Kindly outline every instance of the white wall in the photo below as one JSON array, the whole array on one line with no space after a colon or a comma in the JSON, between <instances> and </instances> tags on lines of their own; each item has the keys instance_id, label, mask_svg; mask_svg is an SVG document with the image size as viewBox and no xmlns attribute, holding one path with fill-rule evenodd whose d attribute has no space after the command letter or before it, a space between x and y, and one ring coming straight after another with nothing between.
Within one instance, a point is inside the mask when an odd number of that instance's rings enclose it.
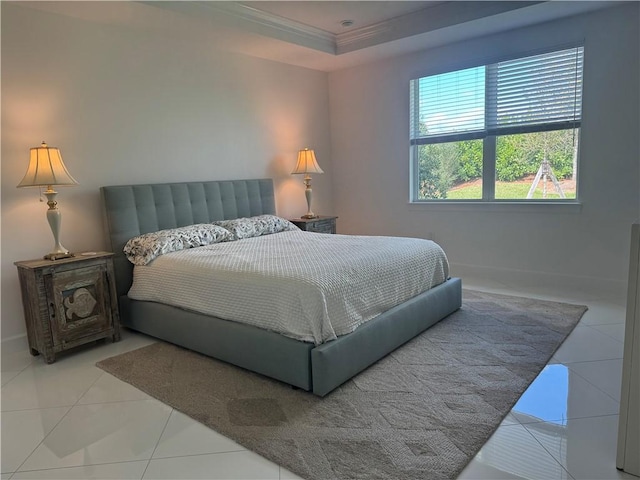
<instances>
[{"instance_id":1,"label":"white wall","mask_svg":"<svg viewBox=\"0 0 640 480\"><path fill-rule=\"evenodd\" d=\"M2 339L25 333L17 273L13 261L40 257L52 249L54 243L45 216L46 204L38 202L38 189L15 189L27 169L29 149L43 141L60 148L66 165L80 185L72 188L59 188L58 202L63 215L61 242L73 252L106 249L99 192L101 185L179 181L274 177L279 215L296 217L307 211L301 178L288 175L295 165L297 149L307 146L314 148L325 175L314 176L314 211L332 213L331 166L327 74L222 51L187 32L170 35L148 28L130 28L104 20L100 5L82 1L82 14L101 19L100 23L39 11L23 5L1 2L2 119L2 234L1 239ZM149 8L139 4L131 5L133 13ZM144 18L128 18L130 24L144 24Z\"/></svg>"},{"instance_id":2,"label":"white wall","mask_svg":"<svg viewBox=\"0 0 640 480\"><path fill-rule=\"evenodd\" d=\"M512 274L524 270L558 275L556 281L590 281L597 276L623 287L627 275L630 225L640 214L639 81L639 3L631 3L581 16L399 57L331 73L329 77L334 201L341 230L346 233L407 235L434 239L443 245L452 263L454 275L463 272ZM525 54L543 48L585 41L583 117L579 178L581 209L531 208L488 205L409 205L409 80L416 77L477 64L511 54Z\"/></svg>"}]
</instances>

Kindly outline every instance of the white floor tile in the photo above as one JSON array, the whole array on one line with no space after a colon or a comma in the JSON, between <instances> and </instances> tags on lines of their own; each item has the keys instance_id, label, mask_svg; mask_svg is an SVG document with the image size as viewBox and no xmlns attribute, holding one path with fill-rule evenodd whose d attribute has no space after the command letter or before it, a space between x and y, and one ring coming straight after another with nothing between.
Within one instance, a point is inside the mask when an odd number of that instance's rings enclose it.
<instances>
[{"instance_id":1,"label":"white floor tile","mask_svg":"<svg viewBox=\"0 0 640 480\"><path fill-rule=\"evenodd\" d=\"M557 360L564 363L569 362L576 362L618 359L622 358L623 354L623 344L596 330L588 326L577 326L566 340L555 353L554 356Z\"/></svg>"},{"instance_id":2,"label":"white floor tile","mask_svg":"<svg viewBox=\"0 0 640 480\"><path fill-rule=\"evenodd\" d=\"M73 479L84 480L92 480L96 479L105 480L109 479L118 480L140 480L149 461L145 461L118 463L86 466L32 471L15 473L11 480L69 480Z\"/></svg>"},{"instance_id":3,"label":"white floor tile","mask_svg":"<svg viewBox=\"0 0 640 480\"><path fill-rule=\"evenodd\" d=\"M5 473L1 474L0 475L0 480L9 480L11 478L12 474L13 473L9 473L3 474Z\"/></svg>"},{"instance_id":4,"label":"white floor tile","mask_svg":"<svg viewBox=\"0 0 640 480\"><path fill-rule=\"evenodd\" d=\"M82 366L78 367L54 363L50 365L32 365L26 368L9 382L1 388L2 402L2 411L18 410L62 406L73 406L86 391L104 372L93 366Z\"/></svg>"},{"instance_id":5,"label":"white floor tile","mask_svg":"<svg viewBox=\"0 0 640 480\"><path fill-rule=\"evenodd\" d=\"M597 303L590 303L588 311L584 315L580 322L581 326L592 325L619 324L624 324L626 316L626 307L624 303L611 303L599 302Z\"/></svg>"},{"instance_id":6,"label":"white floor tile","mask_svg":"<svg viewBox=\"0 0 640 480\"><path fill-rule=\"evenodd\" d=\"M21 467L19 471L56 468L142 460L150 458L172 409L155 400L138 401L85 405L78 405L72 408L62 421L53 430Z\"/></svg>"},{"instance_id":7,"label":"white floor tile","mask_svg":"<svg viewBox=\"0 0 640 480\"><path fill-rule=\"evenodd\" d=\"M476 456L467 466L457 479L473 480L490 479L494 480L503 479L562 479L567 480L571 478L566 471L536 440L522 425L512 425L498 428Z\"/></svg>"},{"instance_id":8,"label":"white floor tile","mask_svg":"<svg viewBox=\"0 0 640 480\"><path fill-rule=\"evenodd\" d=\"M149 395L109 374L103 373L101 377L94 383L80 399L77 404L87 404L137 400L144 400L153 399Z\"/></svg>"},{"instance_id":9,"label":"white floor tile","mask_svg":"<svg viewBox=\"0 0 640 480\"><path fill-rule=\"evenodd\" d=\"M0 425L2 442L1 447L1 469L3 473L16 471L25 460L36 448L45 437L58 423L69 410L69 406L45 409L8 412L3 412Z\"/></svg>"},{"instance_id":10,"label":"white floor tile","mask_svg":"<svg viewBox=\"0 0 640 480\"><path fill-rule=\"evenodd\" d=\"M2 372L9 371L20 371L30 365L33 361L40 357L34 357L26 350L22 350L14 352L12 351L5 351L3 347L0 359L0 368Z\"/></svg>"},{"instance_id":11,"label":"white floor tile","mask_svg":"<svg viewBox=\"0 0 640 480\"><path fill-rule=\"evenodd\" d=\"M158 458L226 452L241 451L246 450L240 445L178 411L173 410L156 448L153 454L153 458Z\"/></svg>"},{"instance_id":12,"label":"white floor tile","mask_svg":"<svg viewBox=\"0 0 640 480\"><path fill-rule=\"evenodd\" d=\"M492 465L484 463L476 457L468 464L458 478L458 480L520 480L525 479L538 480L538 477L527 477L520 474L515 474L504 471ZM572 477L565 471L559 470L558 474L563 476L548 478L560 478L564 480L571 480ZM544 480L548 480L546 476Z\"/></svg>"},{"instance_id":13,"label":"white floor tile","mask_svg":"<svg viewBox=\"0 0 640 480\"><path fill-rule=\"evenodd\" d=\"M597 325L593 325L590 327L620 342L624 342L625 334L625 323L617 323L619 324Z\"/></svg>"},{"instance_id":14,"label":"white floor tile","mask_svg":"<svg viewBox=\"0 0 640 480\"><path fill-rule=\"evenodd\" d=\"M617 414L619 410L619 404L613 399L562 364L547 365L525 392L513 408L511 413L521 423L527 423L543 421L564 424L568 419Z\"/></svg>"},{"instance_id":15,"label":"white floor tile","mask_svg":"<svg viewBox=\"0 0 640 480\"><path fill-rule=\"evenodd\" d=\"M279 479L282 480L303 480L302 478L291 472L282 467L280 467L280 474Z\"/></svg>"},{"instance_id":16,"label":"white floor tile","mask_svg":"<svg viewBox=\"0 0 640 480\"><path fill-rule=\"evenodd\" d=\"M275 480L279 479L279 467L256 454L249 451L213 454L151 460L143 479L205 479L209 480L226 479L246 479Z\"/></svg>"},{"instance_id":17,"label":"white floor tile","mask_svg":"<svg viewBox=\"0 0 640 480\"><path fill-rule=\"evenodd\" d=\"M604 480L623 479L636 480L638 478L618 471L615 467L618 421L618 415L569 420L566 426L561 426L545 423L530 424L525 426L555 459L563 465L575 479L591 479Z\"/></svg>"},{"instance_id":18,"label":"white floor tile","mask_svg":"<svg viewBox=\"0 0 640 480\"><path fill-rule=\"evenodd\" d=\"M518 419L510 412L503 420L500 426L516 425L520 424L519 423Z\"/></svg>"},{"instance_id":19,"label":"white floor tile","mask_svg":"<svg viewBox=\"0 0 640 480\"><path fill-rule=\"evenodd\" d=\"M578 362L566 364L570 369L610 396L616 401L620 401L622 377L622 359L607 360L588 362Z\"/></svg>"},{"instance_id":20,"label":"white floor tile","mask_svg":"<svg viewBox=\"0 0 640 480\"><path fill-rule=\"evenodd\" d=\"M20 373L20 371L2 371L0 374L1 383L1 387L5 385L12 379Z\"/></svg>"}]
</instances>

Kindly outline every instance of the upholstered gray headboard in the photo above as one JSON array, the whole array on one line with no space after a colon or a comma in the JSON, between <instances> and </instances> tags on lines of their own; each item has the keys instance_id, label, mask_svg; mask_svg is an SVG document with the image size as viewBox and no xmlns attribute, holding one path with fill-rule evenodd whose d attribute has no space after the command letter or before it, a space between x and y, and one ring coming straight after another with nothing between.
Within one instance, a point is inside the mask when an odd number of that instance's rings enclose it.
<instances>
[{"instance_id":1,"label":"upholstered gray headboard","mask_svg":"<svg viewBox=\"0 0 640 480\"><path fill-rule=\"evenodd\" d=\"M114 260L115 278L118 296L126 295L131 285L134 266L126 259L122 249L127 241L134 236L155 231L200 223L207 223L218 220L268 214L275 214L275 204L273 182L270 178L245 180L196 182L110 186L101 187L106 225L111 250L115 253Z\"/></svg>"}]
</instances>

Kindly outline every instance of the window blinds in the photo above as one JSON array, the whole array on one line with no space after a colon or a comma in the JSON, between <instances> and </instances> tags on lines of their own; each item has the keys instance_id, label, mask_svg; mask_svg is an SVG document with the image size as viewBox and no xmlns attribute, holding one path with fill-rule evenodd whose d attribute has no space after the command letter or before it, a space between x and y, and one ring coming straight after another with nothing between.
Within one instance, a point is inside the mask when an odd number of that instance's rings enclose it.
<instances>
[{"instance_id":1,"label":"window blinds","mask_svg":"<svg viewBox=\"0 0 640 480\"><path fill-rule=\"evenodd\" d=\"M503 62L411 80L410 102L411 114L410 130L411 145L483 138L488 135L522 133L580 127L581 118L583 46Z\"/></svg>"},{"instance_id":2,"label":"window blinds","mask_svg":"<svg viewBox=\"0 0 640 480\"><path fill-rule=\"evenodd\" d=\"M414 80L414 96L418 106L415 118L416 136L435 136L458 133L481 131L485 129L484 113L485 105L485 67L477 67Z\"/></svg>"},{"instance_id":3,"label":"window blinds","mask_svg":"<svg viewBox=\"0 0 640 480\"><path fill-rule=\"evenodd\" d=\"M507 134L580 127L581 118L583 46L499 63L487 67L487 87L486 122L488 134Z\"/></svg>"}]
</instances>

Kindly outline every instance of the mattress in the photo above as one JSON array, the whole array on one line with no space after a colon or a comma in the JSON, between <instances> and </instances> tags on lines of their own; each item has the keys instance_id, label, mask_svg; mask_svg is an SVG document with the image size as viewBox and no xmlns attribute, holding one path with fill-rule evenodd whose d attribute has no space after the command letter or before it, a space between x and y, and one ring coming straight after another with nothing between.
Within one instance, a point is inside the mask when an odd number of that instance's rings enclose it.
<instances>
[{"instance_id":1,"label":"mattress","mask_svg":"<svg viewBox=\"0 0 640 480\"><path fill-rule=\"evenodd\" d=\"M241 322L276 332L298 340L320 344L352 332L360 325L395 306L445 281L449 275L448 261L441 247L432 241L415 238L335 235L306 232L297 230L182 250L160 256L147 265L135 266L132 286L128 294L131 299L163 303L228 320Z\"/></svg>"}]
</instances>

